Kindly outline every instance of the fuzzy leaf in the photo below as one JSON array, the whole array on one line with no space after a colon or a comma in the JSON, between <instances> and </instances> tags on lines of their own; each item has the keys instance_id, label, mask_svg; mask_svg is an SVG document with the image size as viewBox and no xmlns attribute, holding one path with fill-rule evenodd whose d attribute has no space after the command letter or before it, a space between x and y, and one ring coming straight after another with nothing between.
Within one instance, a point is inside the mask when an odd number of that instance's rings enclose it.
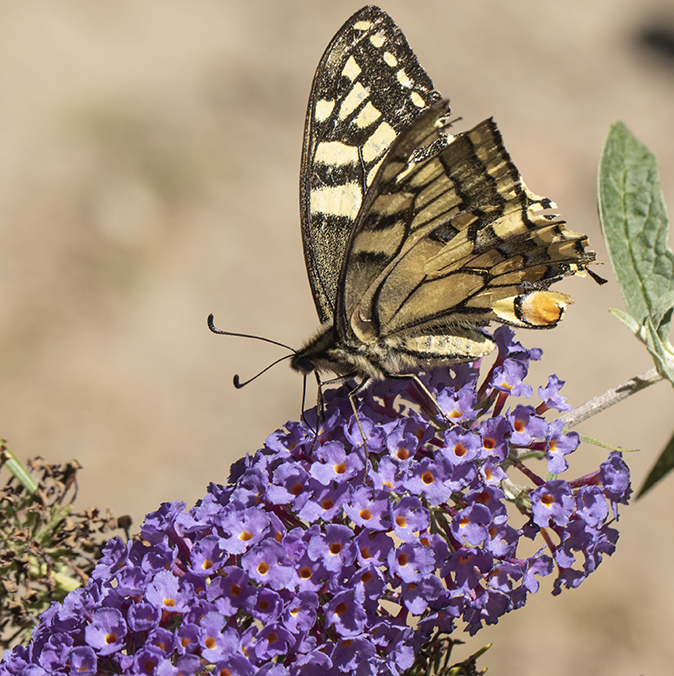
<instances>
[{"instance_id":1,"label":"fuzzy leaf","mask_svg":"<svg viewBox=\"0 0 674 676\"><path fill-rule=\"evenodd\" d=\"M641 327L631 315L625 312L618 310L614 308L610 308L609 313L613 314L616 318L620 320L629 330L639 338L640 331Z\"/></svg>"},{"instance_id":2,"label":"fuzzy leaf","mask_svg":"<svg viewBox=\"0 0 674 676\"><path fill-rule=\"evenodd\" d=\"M638 494L637 498L640 498L674 468L674 435L673 435L648 475Z\"/></svg>"},{"instance_id":3,"label":"fuzzy leaf","mask_svg":"<svg viewBox=\"0 0 674 676\"><path fill-rule=\"evenodd\" d=\"M660 373L674 383L674 356L668 341L674 303L674 254L667 245L668 221L659 181L655 156L637 140L621 121L612 125L602 153L599 175L599 210L602 229L611 262L627 308L627 314L612 312L645 343L652 355Z\"/></svg>"}]
</instances>

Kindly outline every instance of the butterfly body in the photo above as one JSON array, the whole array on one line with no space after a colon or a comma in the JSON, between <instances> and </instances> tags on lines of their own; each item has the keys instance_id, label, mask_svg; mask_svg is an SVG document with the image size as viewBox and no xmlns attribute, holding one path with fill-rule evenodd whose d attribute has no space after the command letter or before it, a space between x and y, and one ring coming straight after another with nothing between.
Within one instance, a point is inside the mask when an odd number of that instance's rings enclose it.
<instances>
[{"instance_id":1,"label":"butterfly body","mask_svg":"<svg viewBox=\"0 0 674 676\"><path fill-rule=\"evenodd\" d=\"M548 288L566 275L583 275L595 256L584 235L569 231L558 217L546 212L556 205L529 192L505 148L495 123L490 118L461 134L450 135L447 120L449 109L416 59L401 31L379 7L364 7L344 24L324 53L314 79L306 119L300 189L304 251L311 288L322 328L291 360L291 367L302 372L321 371L379 379L427 371L437 366L476 360L491 352L495 345L483 330L492 320L529 328L551 328L559 322L571 298Z\"/></svg>"},{"instance_id":2,"label":"butterfly body","mask_svg":"<svg viewBox=\"0 0 674 676\"><path fill-rule=\"evenodd\" d=\"M458 327L452 328L451 333L431 335L397 335L381 338L375 338L369 341L359 340L350 341L340 339L333 325L326 325L291 359L291 368L303 373L317 372L331 372L341 376L361 375L367 378L378 379L430 370L437 366L469 360L476 360L490 353L496 347L489 338L480 332Z\"/></svg>"}]
</instances>

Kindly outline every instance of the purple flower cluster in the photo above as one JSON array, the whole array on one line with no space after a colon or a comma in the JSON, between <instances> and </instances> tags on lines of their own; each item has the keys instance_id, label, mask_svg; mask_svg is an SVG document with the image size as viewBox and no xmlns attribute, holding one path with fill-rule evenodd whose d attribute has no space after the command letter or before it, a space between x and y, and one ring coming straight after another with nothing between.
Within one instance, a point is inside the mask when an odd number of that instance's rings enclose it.
<instances>
[{"instance_id":1,"label":"purple flower cluster","mask_svg":"<svg viewBox=\"0 0 674 676\"><path fill-rule=\"evenodd\" d=\"M557 571L553 594L577 585L614 549L618 534L609 524L630 495L629 471L616 451L594 473L570 482L556 477L567 469L566 457L580 445L577 433L564 433L560 420L545 421L543 412L570 408L559 391L564 383L554 376L538 390L542 403L537 407L511 402L510 397L532 397L532 389L523 382L530 360L540 358L540 350L524 350L505 326L494 332L499 356L480 384L476 366L464 364L422 377L427 393L413 381L378 382L361 397L356 420L344 388L325 392L325 406L317 439L308 423L291 422L268 438L263 449L234 464L228 486L211 485L205 498L186 513L184 503L167 503L146 518L139 539L126 545L119 539L111 540L89 583L44 613L29 645L6 653L0 674L93 676L98 673L189 675L208 669L221 676L273 675L401 674L412 665L416 652L438 631L450 633L460 619L471 634L525 604L528 593L538 591L538 577ZM531 556L517 556L520 540L541 538L541 547ZM543 464L546 479L534 472L535 463ZM445 414L440 416L429 392Z\"/></svg>"}]
</instances>

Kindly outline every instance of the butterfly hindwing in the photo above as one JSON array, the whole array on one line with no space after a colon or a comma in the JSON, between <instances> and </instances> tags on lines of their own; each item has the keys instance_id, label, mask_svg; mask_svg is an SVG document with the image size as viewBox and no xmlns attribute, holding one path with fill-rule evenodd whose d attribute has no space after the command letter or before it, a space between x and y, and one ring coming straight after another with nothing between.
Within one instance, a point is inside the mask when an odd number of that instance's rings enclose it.
<instances>
[{"instance_id":1,"label":"butterfly hindwing","mask_svg":"<svg viewBox=\"0 0 674 676\"><path fill-rule=\"evenodd\" d=\"M336 319L337 333L351 340L381 339L401 332L430 334L462 326L484 326L494 319L521 326L552 326L561 316L544 319L522 314L520 297L546 289L560 277L577 272L595 256L584 252L586 237L565 229L563 222L540 212L554 205L528 191L503 145L501 136L492 120L486 120L469 131L452 138L441 150L421 161L413 160L416 150L435 142L445 110L439 102L416 120L392 146L371 189L349 245L340 285L343 289ZM556 294L537 297L539 301L562 302L566 297Z\"/></svg>"},{"instance_id":2,"label":"butterfly hindwing","mask_svg":"<svg viewBox=\"0 0 674 676\"><path fill-rule=\"evenodd\" d=\"M387 14L378 8L369 6L354 14L340 29L327 48L318 66L312 87L306 118L300 185L302 232L306 265L317 312L322 323L331 321L334 315L340 272L348 241L366 193L386 152L395 138L425 109L441 97L420 65L401 31Z\"/></svg>"}]
</instances>

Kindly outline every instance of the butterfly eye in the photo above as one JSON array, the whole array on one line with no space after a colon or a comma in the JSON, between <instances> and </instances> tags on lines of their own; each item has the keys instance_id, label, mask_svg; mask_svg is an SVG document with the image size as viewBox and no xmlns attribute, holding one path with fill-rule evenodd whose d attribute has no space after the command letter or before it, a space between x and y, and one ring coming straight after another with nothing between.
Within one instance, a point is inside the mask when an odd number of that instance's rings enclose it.
<instances>
[{"instance_id":1,"label":"butterfly eye","mask_svg":"<svg viewBox=\"0 0 674 676\"><path fill-rule=\"evenodd\" d=\"M295 355L291 361L290 365L292 369L300 372L306 374L310 373L316 369L315 365L309 357L299 355Z\"/></svg>"}]
</instances>

